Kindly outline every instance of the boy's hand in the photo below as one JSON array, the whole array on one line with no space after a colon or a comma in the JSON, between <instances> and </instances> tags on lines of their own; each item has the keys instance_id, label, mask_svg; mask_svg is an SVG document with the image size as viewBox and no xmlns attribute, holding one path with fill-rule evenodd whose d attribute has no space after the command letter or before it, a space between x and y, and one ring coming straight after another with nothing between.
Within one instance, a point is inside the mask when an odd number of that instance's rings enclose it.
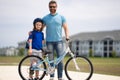
<instances>
[{"instance_id":1,"label":"boy's hand","mask_svg":"<svg viewBox=\"0 0 120 80\"><path fill-rule=\"evenodd\" d=\"M29 49L28 51L28 55L32 55L32 49Z\"/></svg>"},{"instance_id":2,"label":"boy's hand","mask_svg":"<svg viewBox=\"0 0 120 80\"><path fill-rule=\"evenodd\" d=\"M31 35L32 33L32 31L30 31L29 30L28 35Z\"/></svg>"}]
</instances>

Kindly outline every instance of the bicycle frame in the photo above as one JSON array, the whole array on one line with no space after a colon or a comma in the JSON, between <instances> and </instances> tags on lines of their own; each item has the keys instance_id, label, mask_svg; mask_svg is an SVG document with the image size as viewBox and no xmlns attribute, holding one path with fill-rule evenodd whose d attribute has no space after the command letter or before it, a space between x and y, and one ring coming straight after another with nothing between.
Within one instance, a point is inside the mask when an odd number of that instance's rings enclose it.
<instances>
[{"instance_id":1,"label":"bicycle frame","mask_svg":"<svg viewBox=\"0 0 120 80\"><path fill-rule=\"evenodd\" d=\"M45 56L45 57L42 58L38 56L34 55L29 55L24 57L20 62L18 66L18 71L20 76L23 80L27 80L30 76L32 74L33 76L33 78L35 78L37 74L35 74L31 72L34 71L32 72L36 71L34 72L37 73L38 70L39 73L39 79L41 80L45 77L44 76L49 74L50 75L54 74L56 69L56 68L60 62L64 59L64 57L68 54L70 55L69 59L66 61L64 69L66 77L70 80L73 80L74 78L71 73L74 72L72 73L76 72L75 73L81 73L77 75L77 74L75 76L83 80L89 80L91 77L93 73L93 68L92 64L89 59L86 58L86 57L75 55L71 50L67 44L66 47L63 51L62 54L64 54L58 57L53 60L49 60L48 54L52 54L51 53L50 51L46 49L47 50L43 50L43 52ZM79 76L83 76L84 73L85 75L86 76L82 77ZM34 61L31 61L32 60Z\"/></svg>"},{"instance_id":2,"label":"bicycle frame","mask_svg":"<svg viewBox=\"0 0 120 80\"><path fill-rule=\"evenodd\" d=\"M51 63L55 62L53 67L57 66L64 58L69 51L70 51L69 46L63 53L63 55L58 58L57 58L54 60L49 61L47 58L47 62L49 63L50 66L50 62Z\"/></svg>"},{"instance_id":3,"label":"bicycle frame","mask_svg":"<svg viewBox=\"0 0 120 80\"><path fill-rule=\"evenodd\" d=\"M49 67L53 67L55 69L56 66L63 60L67 53L71 54L70 55L73 59L73 61L77 70L81 70L80 69L77 64L75 58L74 59L75 56L70 49L69 46L68 46L64 52L63 50L63 55L58 58L57 58L54 60L49 61L49 59L47 55L46 58L42 61L37 64L39 65L44 62L48 64ZM49 64L54 63L54 65L52 66ZM45 71L47 72L47 70L42 70Z\"/></svg>"},{"instance_id":4,"label":"bicycle frame","mask_svg":"<svg viewBox=\"0 0 120 80\"><path fill-rule=\"evenodd\" d=\"M48 55L42 62L41 62L38 64L45 62L49 64L49 67L51 63L55 62L53 66L51 67L54 67L58 65L64 58L68 52L70 52L69 46L63 53L63 55L58 58L57 58L54 60L49 61ZM71 56L74 57L74 55ZM72 52L72 54L73 54L73 53Z\"/></svg>"}]
</instances>

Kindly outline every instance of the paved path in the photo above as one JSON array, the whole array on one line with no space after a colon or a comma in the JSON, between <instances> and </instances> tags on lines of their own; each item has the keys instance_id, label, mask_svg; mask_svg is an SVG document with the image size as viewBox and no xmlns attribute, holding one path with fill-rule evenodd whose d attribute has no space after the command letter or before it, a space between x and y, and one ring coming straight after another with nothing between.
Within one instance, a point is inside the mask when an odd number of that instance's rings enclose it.
<instances>
[{"instance_id":1,"label":"paved path","mask_svg":"<svg viewBox=\"0 0 120 80\"><path fill-rule=\"evenodd\" d=\"M0 66L0 80L21 80L21 79L18 73L18 67L16 66ZM93 74L92 78L90 79L93 80L120 80L120 76L116 76L104 75L97 74ZM43 79L45 80L49 80L49 76L47 76ZM63 75L64 79L67 80L66 76L65 75L64 73ZM55 76L55 80L57 80L57 79ZM75 75L74 73L73 75ZM56 76L58 75L54 75ZM75 80L77 80L76 78Z\"/></svg>"}]
</instances>

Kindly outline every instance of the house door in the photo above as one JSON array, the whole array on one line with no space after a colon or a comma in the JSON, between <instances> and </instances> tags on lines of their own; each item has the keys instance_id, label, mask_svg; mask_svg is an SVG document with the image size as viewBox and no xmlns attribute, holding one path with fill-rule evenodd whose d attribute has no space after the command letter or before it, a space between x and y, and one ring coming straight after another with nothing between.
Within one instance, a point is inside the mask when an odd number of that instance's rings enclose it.
<instances>
[{"instance_id":1,"label":"house door","mask_svg":"<svg viewBox=\"0 0 120 80\"><path fill-rule=\"evenodd\" d=\"M104 41L104 57L111 57L112 56L113 46L113 40L110 38L106 38Z\"/></svg>"}]
</instances>

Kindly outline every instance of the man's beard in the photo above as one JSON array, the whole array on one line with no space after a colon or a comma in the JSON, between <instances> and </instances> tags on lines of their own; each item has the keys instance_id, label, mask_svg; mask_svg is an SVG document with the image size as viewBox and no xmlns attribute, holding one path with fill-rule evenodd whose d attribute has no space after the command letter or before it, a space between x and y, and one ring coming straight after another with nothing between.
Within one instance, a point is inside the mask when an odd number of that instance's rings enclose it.
<instances>
[{"instance_id":1,"label":"man's beard","mask_svg":"<svg viewBox=\"0 0 120 80\"><path fill-rule=\"evenodd\" d=\"M56 10L50 10L51 13L56 13Z\"/></svg>"}]
</instances>

